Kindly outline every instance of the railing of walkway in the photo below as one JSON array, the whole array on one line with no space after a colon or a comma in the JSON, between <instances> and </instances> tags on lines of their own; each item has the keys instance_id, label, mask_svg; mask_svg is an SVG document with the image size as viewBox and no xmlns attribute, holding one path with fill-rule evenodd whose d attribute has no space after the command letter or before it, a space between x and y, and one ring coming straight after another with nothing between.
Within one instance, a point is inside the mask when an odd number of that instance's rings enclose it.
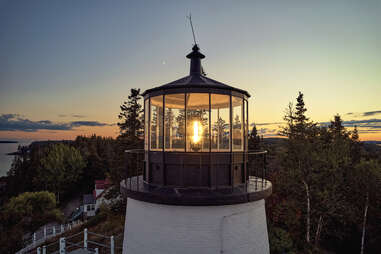
<instances>
[{"instance_id":1,"label":"railing of walkway","mask_svg":"<svg viewBox=\"0 0 381 254\"><path fill-rule=\"evenodd\" d=\"M255 150L251 151L247 151L247 173L248 179L247 177L247 182L252 182L254 185L255 190L266 188L267 184L266 177L268 176L266 175L267 169L267 155L268 151L264 150L260 151L260 150L256 151Z\"/></svg>"},{"instance_id":2,"label":"railing of walkway","mask_svg":"<svg viewBox=\"0 0 381 254\"><path fill-rule=\"evenodd\" d=\"M246 167L246 183L245 185L247 189L248 186L253 187L255 191L265 189L268 183L266 174L267 170L267 157L268 151L264 150L252 150L244 152ZM144 168L146 164L145 157L143 149L135 149L131 150L126 150L125 152L127 156L126 174L125 183L125 188L135 191L139 191L142 189L140 187L145 184L144 177L145 172ZM214 162L209 163L219 165L218 161Z\"/></svg>"},{"instance_id":3,"label":"railing of walkway","mask_svg":"<svg viewBox=\"0 0 381 254\"><path fill-rule=\"evenodd\" d=\"M85 250L89 253L104 254L108 253L113 254L117 254L122 253L123 233L116 236L108 236L89 231L86 227L84 230L75 234L71 235L67 237L61 237L58 241L39 247L35 250L28 252L23 252L26 253L49 254L62 254L69 253L75 250L81 249Z\"/></svg>"},{"instance_id":4,"label":"railing of walkway","mask_svg":"<svg viewBox=\"0 0 381 254\"><path fill-rule=\"evenodd\" d=\"M79 220L66 224L56 225L50 226L46 226L40 230L37 231L33 233L29 239L24 240L24 248L17 252L16 254L19 254L27 252L33 249L47 240L62 234L67 231L72 229L82 224L83 223Z\"/></svg>"}]
</instances>

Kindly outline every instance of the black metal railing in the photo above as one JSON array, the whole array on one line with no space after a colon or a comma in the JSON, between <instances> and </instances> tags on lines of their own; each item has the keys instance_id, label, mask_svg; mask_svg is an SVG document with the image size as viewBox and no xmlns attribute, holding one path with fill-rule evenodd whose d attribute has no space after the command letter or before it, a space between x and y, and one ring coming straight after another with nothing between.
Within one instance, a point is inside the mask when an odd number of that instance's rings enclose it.
<instances>
[{"instance_id":1,"label":"black metal railing","mask_svg":"<svg viewBox=\"0 0 381 254\"><path fill-rule=\"evenodd\" d=\"M266 180L267 164L267 153L269 153L265 150L258 150L253 151L248 151L247 154L247 176L246 187L250 184L254 185L255 190L266 188L267 186L268 181Z\"/></svg>"},{"instance_id":2,"label":"black metal railing","mask_svg":"<svg viewBox=\"0 0 381 254\"><path fill-rule=\"evenodd\" d=\"M260 151L252 151L244 152L245 159L243 163L247 165L243 167L245 171L242 177L246 178L246 182L245 180L244 183L232 185L231 187L235 187L246 188L247 191L249 186L251 190L261 190L267 187L268 183L266 179L267 163L267 150L262 150ZM146 168L145 151L142 149L133 149L131 150L126 150L126 176L124 184L124 187L128 189L128 190L137 191L141 190L146 187L154 187L153 185L151 186L146 179L146 173L145 166ZM212 186L217 189L220 188L227 186L220 186ZM210 162L212 167L212 164L218 165L218 163Z\"/></svg>"},{"instance_id":3,"label":"black metal railing","mask_svg":"<svg viewBox=\"0 0 381 254\"><path fill-rule=\"evenodd\" d=\"M138 191L140 186L138 186L144 184L143 180L145 173L145 169L144 171L146 161L145 160L145 154L144 149L130 149L132 150L127 150L125 151L126 155L126 174L125 183L126 187L130 186L130 189L134 185ZM136 184L133 184L133 181L136 181Z\"/></svg>"}]
</instances>

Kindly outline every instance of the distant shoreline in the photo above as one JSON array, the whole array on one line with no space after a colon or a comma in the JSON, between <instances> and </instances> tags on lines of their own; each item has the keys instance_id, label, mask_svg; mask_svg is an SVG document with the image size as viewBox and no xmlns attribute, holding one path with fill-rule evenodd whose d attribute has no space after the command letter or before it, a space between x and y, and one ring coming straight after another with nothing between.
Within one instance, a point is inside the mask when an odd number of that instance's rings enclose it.
<instances>
[{"instance_id":1,"label":"distant shoreline","mask_svg":"<svg viewBox=\"0 0 381 254\"><path fill-rule=\"evenodd\" d=\"M0 140L0 144L3 143L20 143L17 141L4 141Z\"/></svg>"}]
</instances>

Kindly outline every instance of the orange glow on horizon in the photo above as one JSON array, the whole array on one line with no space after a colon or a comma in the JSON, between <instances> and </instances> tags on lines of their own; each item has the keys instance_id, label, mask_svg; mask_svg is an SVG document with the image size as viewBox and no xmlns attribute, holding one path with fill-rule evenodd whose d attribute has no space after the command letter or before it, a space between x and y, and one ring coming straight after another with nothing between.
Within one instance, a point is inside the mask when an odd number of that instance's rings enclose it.
<instances>
[{"instance_id":1,"label":"orange glow on horizon","mask_svg":"<svg viewBox=\"0 0 381 254\"><path fill-rule=\"evenodd\" d=\"M119 130L118 126L114 125L112 126L90 127L84 127L76 128L72 130L61 131L47 130L41 130L33 132L17 131L0 131L0 139L4 139L8 140L13 139L18 140L22 139L27 140L74 140L78 136L89 136L95 134L99 136L116 138L119 134ZM266 138L284 138L278 135L279 126L275 126L271 128L269 133L266 128L260 128L262 127L257 125L258 135L262 135ZM359 129L359 136L361 141L381 141L381 133L373 132L375 133L361 133L361 128L357 128ZM198 122L193 122L193 134L192 138L195 143L199 142L201 138L201 128ZM347 128L348 130L352 130L352 128Z\"/></svg>"},{"instance_id":2,"label":"orange glow on horizon","mask_svg":"<svg viewBox=\"0 0 381 254\"><path fill-rule=\"evenodd\" d=\"M95 134L98 136L109 137L116 138L119 134L119 130L118 126L103 126L99 127L84 127L76 128L72 130L57 131L51 130L41 130L33 132L17 131L0 131L0 139L13 139L18 140L22 139L29 140L74 140L78 136L82 135L83 136L89 136Z\"/></svg>"}]
</instances>

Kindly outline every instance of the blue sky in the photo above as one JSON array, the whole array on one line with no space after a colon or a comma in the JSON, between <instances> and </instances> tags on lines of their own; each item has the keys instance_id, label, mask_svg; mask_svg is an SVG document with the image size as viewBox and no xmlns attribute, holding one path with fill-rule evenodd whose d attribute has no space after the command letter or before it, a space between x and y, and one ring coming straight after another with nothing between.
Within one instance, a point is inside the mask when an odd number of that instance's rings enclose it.
<instances>
[{"instance_id":1,"label":"blue sky","mask_svg":"<svg viewBox=\"0 0 381 254\"><path fill-rule=\"evenodd\" d=\"M381 48L381 1L108 1L86 0L0 1L0 116L14 115L13 123L6 119L0 129L0 138L28 137L37 139L72 138L79 134L116 135L118 131L116 125L120 105L127 97L131 88L147 89L188 75L188 60L184 57L191 49L193 40L186 16L191 11L195 27L197 40L202 51L206 56L203 65L209 77L249 91L253 96L250 102L250 122L273 123L271 130L275 130L289 101L294 101L299 90L304 93L309 116L317 122L327 122L338 112L347 121L367 121L381 118L379 113L368 116L362 113L381 110ZM22 128L9 130L8 125L27 121L35 123L48 120L54 126L66 126L68 129L46 128L26 131ZM363 129L362 138L381 139L381 127L375 122L370 123L380 128ZM80 120L84 125L72 125Z\"/></svg>"}]
</instances>

